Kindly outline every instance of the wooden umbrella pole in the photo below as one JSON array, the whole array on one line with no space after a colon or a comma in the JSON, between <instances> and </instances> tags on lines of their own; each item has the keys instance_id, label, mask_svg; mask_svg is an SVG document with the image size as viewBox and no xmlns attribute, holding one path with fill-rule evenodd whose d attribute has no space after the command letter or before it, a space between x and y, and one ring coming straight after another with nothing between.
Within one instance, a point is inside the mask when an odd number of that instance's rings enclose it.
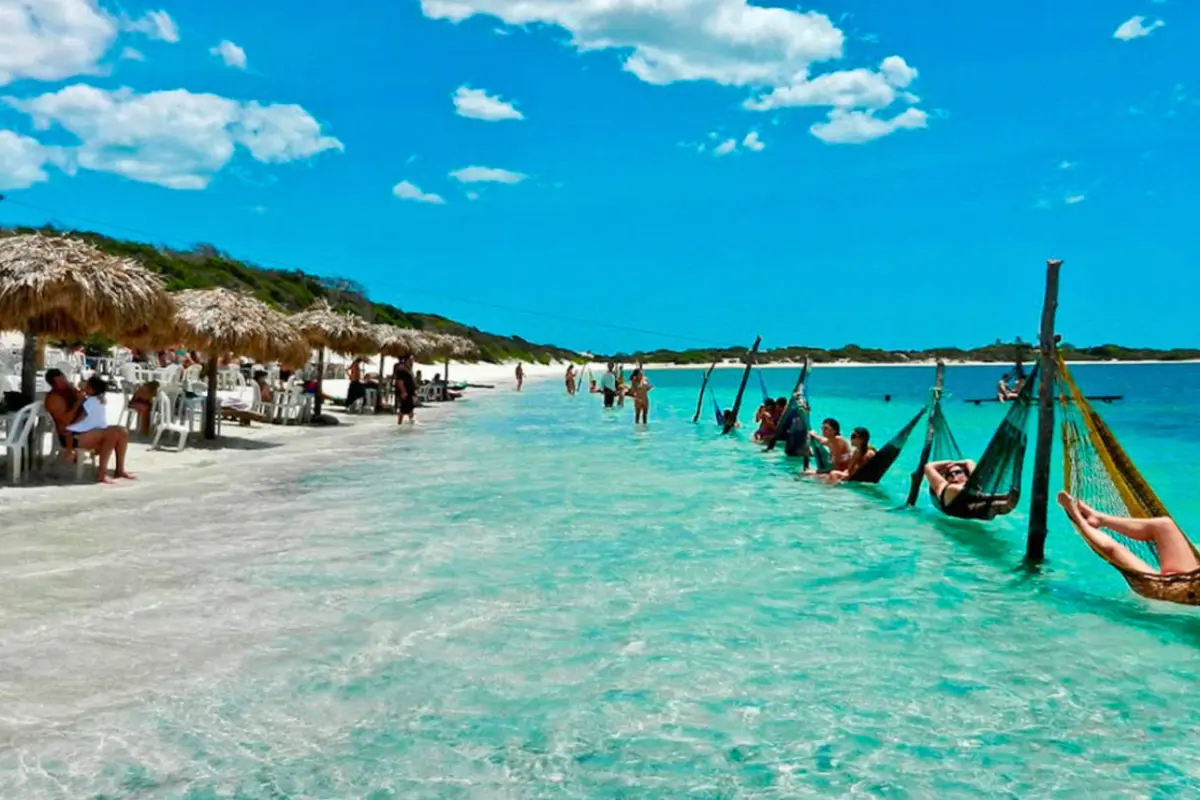
<instances>
[{"instance_id":1,"label":"wooden umbrella pole","mask_svg":"<svg viewBox=\"0 0 1200 800\"><path fill-rule=\"evenodd\" d=\"M698 398L696 410L693 419L693 423L698 422L702 409L705 392L710 378L718 362L715 359L704 375Z\"/></svg>"},{"instance_id":2,"label":"wooden umbrella pole","mask_svg":"<svg viewBox=\"0 0 1200 800\"><path fill-rule=\"evenodd\" d=\"M380 356L380 365L376 392L375 413L377 414L381 412L383 399L384 376L386 357L381 351Z\"/></svg>"},{"instance_id":3,"label":"wooden umbrella pole","mask_svg":"<svg viewBox=\"0 0 1200 800\"><path fill-rule=\"evenodd\" d=\"M1047 531L1047 510L1050 490L1049 481L1055 419L1054 390L1057 369L1055 325L1061 260L1048 260L1047 275L1040 333L1040 353L1038 399L1038 421L1031 500L1025 559L1027 563L1038 563L1044 559L1044 548Z\"/></svg>"},{"instance_id":4,"label":"wooden umbrella pole","mask_svg":"<svg viewBox=\"0 0 1200 800\"><path fill-rule=\"evenodd\" d=\"M35 398L37 379L37 360L38 344L36 335L27 329L24 334L24 340L22 354L21 393L26 402L32 403Z\"/></svg>"},{"instance_id":5,"label":"wooden umbrella pole","mask_svg":"<svg viewBox=\"0 0 1200 800\"><path fill-rule=\"evenodd\" d=\"M450 357L451 356L447 355L445 361L444 375L443 376L445 385L448 387L449 385L449 379Z\"/></svg>"},{"instance_id":6,"label":"wooden umbrella pole","mask_svg":"<svg viewBox=\"0 0 1200 800\"><path fill-rule=\"evenodd\" d=\"M316 382L316 388L314 400L314 419L319 418L322 412L323 402L323 383L325 367L325 348L323 344L318 349L317 377Z\"/></svg>"},{"instance_id":7,"label":"wooden umbrella pole","mask_svg":"<svg viewBox=\"0 0 1200 800\"><path fill-rule=\"evenodd\" d=\"M936 375L935 386L932 392L932 401L930 405L928 424L925 442L921 453L918 465L911 477L911 484L906 506L914 506L918 498L924 475L924 469L930 458L935 434L933 406L940 401L944 380L945 364L939 359L936 368Z\"/></svg>"},{"instance_id":8,"label":"wooden umbrella pole","mask_svg":"<svg viewBox=\"0 0 1200 800\"><path fill-rule=\"evenodd\" d=\"M743 397L755 360L755 356L761 343L762 338L760 334L756 339L746 358L746 367L744 371L742 379L732 410L732 419L726 421L723 429L723 433L729 433L737 422L741 404Z\"/></svg>"},{"instance_id":9,"label":"wooden umbrella pole","mask_svg":"<svg viewBox=\"0 0 1200 800\"><path fill-rule=\"evenodd\" d=\"M209 356L207 375L207 390L204 420L204 437L207 441L216 439L216 422L218 410L218 358L215 354Z\"/></svg>"}]
</instances>

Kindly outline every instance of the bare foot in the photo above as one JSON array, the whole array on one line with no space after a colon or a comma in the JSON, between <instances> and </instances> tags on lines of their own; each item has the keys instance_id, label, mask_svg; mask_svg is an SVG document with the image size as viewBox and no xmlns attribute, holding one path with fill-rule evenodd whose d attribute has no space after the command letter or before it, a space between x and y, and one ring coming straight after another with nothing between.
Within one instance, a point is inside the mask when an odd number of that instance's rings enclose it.
<instances>
[{"instance_id":1,"label":"bare foot","mask_svg":"<svg viewBox=\"0 0 1200 800\"><path fill-rule=\"evenodd\" d=\"M1081 514L1089 523L1097 527L1101 527L1101 519L1102 515L1090 506L1079 499L1076 499L1076 504Z\"/></svg>"},{"instance_id":2,"label":"bare foot","mask_svg":"<svg viewBox=\"0 0 1200 800\"><path fill-rule=\"evenodd\" d=\"M113 484L116 482L106 474L97 477L96 482L104 484Z\"/></svg>"},{"instance_id":3,"label":"bare foot","mask_svg":"<svg viewBox=\"0 0 1200 800\"><path fill-rule=\"evenodd\" d=\"M1077 524L1088 524L1081 513L1079 507L1079 501L1064 491L1060 491L1057 497L1058 502L1072 521Z\"/></svg>"},{"instance_id":4,"label":"bare foot","mask_svg":"<svg viewBox=\"0 0 1200 800\"><path fill-rule=\"evenodd\" d=\"M122 471L115 473L115 477L120 479L135 480L137 479L136 476L126 471Z\"/></svg>"},{"instance_id":5,"label":"bare foot","mask_svg":"<svg viewBox=\"0 0 1200 800\"><path fill-rule=\"evenodd\" d=\"M1060 506L1066 510L1071 508L1074 502L1074 498L1066 491L1060 491L1057 495L1057 501Z\"/></svg>"}]
</instances>

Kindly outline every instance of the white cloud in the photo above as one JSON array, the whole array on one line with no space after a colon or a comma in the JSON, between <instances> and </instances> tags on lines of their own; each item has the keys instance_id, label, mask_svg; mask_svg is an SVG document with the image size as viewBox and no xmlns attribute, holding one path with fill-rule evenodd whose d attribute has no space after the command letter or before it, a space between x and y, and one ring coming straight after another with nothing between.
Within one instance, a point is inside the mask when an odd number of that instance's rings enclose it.
<instances>
[{"instance_id":1,"label":"white cloud","mask_svg":"<svg viewBox=\"0 0 1200 800\"><path fill-rule=\"evenodd\" d=\"M59 153L57 149L44 146L34 139L20 135L8 130L0 130L0 190L22 189L50 179L44 168L49 163L59 163Z\"/></svg>"},{"instance_id":2,"label":"white cloud","mask_svg":"<svg viewBox=\"0 0 1200 800\"><path fill-rule=\"evenodd\" d=\"M742 142L742 147L757 152L762 151L765 147L765 143L759 139L757 131L750 131L744 138Z\"/></svg>"},{"instance_id":3,"label":"white cloud","mask_svg":"<svg viewBox=\"0 0 1200 800\"><path fill-rule=\"evenodd\" d=\"M767 94L746 100L743 106L748 109L762 111L795 106L832 106L838 108L861 108L880 109L888 106L900 97L898 90L907 87L917 75L917 71L898 56L890 56L882 61L878 71L863 68L831 72L809 79L806 74L799 74L793 82L777 87Z\"/></svg>"},{"instance_id":4,"label":"white cloud","mask_svg":"<svg viewBox=\"0 0 1200 800\"><path fill-rule=\"evenodd\" d=\"M29 99L3 98L7 104L30 115L39 131L57 126L79 138L79 145L64 149L80 168L113 173L135 180L177 189L203 189L216 173L228 165L240 145L259 163L280 163L310 157L326 150L343 150L338 139L322 135L320 124L302 108L296 105L244 103L213 95L177 90L140 94L128 88L105 90L77 83L53 93Z\"/></svg>"},{"instance_id":5,"label":"white cloud","mask_svg":"<svg viewBox=\"0 0 1200 800\"><path fill-rule=\"evenodd\" d=\"M46 81L58 80L81 74L95 74L99 72L98 62L112 45L118 33L116 20L97 6L94 0L0 0L0 86L22 78Z\"/></svg>"},{"instance_id":6,"label":"white cloud","mask_svg":"<svg viewBox=\"0 0 1200 800\"><path fill-rule=\"evenodd\" d=\"M450 176L463 183L481 183L488 182L510 184L516 184L526 180L527 175L502 169L477 166L471 166L450 172Z\"/></svg>"},{"instance_id":7,"label":"white cloud","mask_svg":"<svg viewBox=\"0 0 1200 800\"><path fill-rule=\"evenodd\" d=\"M440 205L445 204L445 200L439 195L432 193L424 193L417 186L406 180L396 184L393 188L393 194L398 198L417 202Z\"/></svg>"},{"instance_id":8,"label":"white cloud","mask_svg":"<svg viewBox=\"0 0 1200 800\"><path fill-rule=\"evenodd\" d=\"M497 95L488 95L486 91L477 89L472 89L464 85L459 87L453 96L453 100L457 115L464 117L489 121L516 120L523 120L525 116L511 104L503 100Z\"/></svg>"},{"instance_id":9,"label":"white cloud","mask_svg":"<svg viewBox=\"0 0 1200 800\"><path fill-rule=\"evenodd\" d=\"M827 143L844 143L857 144L874 140L902 129L917 129L927 127L927 114L919 109L910 108L890 119L883 119L876 117L874 111L849 110L836 108L829 112L826 121L814 124L810 129L813 134Z\"/></svg>"},{"instance_id":10,"label":"white cloud","mask_svg":"<svg viewBox=\"0 0 1200 800\"><path fill-rule=\"evenodd\" d=\"M179 31L174 21L165 10L151 10L138 19L123 19L122 29L126 31L141 33L152 39L176 44L180 39ZM47 0L35 0L35 2L44 2ZM71 3L76 0L66 0Z\"/></svg>"},{"instance_id":11,"label":"white cloud","mask_svg":"<svg viewBox=\"0 0 1200 800\"><path fill-rule=\"evenodd\" d=\"M1144 16L1137 15L1122 23L1113 34L1114 38L1125 41L1148 36L1156 30L1164 26L1163 20L1158 19L1146 26Z\"/></svg>"},{"instance_id":12,"label":"white cloud","mask_svg":"<svg viewBox=\"0 0 1200 800\"><path fill-rule=\"evenodd\" d=\"M571 34L570 43L579 51L614 49L622 52L624 68L644 81L657 84L704 79L728 86L775 85L805 70L811 62L841 57L844 35L824 14L752 5L745 0L673 0L669 2L614 2L603 0L422 0L422 10L427 17L457 22L476 15L490 16L514 26L541 23L559 26Z\"/></svg>"},{"instance_id":13,"label":"white cloud","mask_svg":"<svg viewBox=\"0 0 1200 800\"><path fill-rule=\"evenodd\" d=\"M144 62L146 59L145 55L140 51L132 47L124 47L119 57L123 60L129 60L133 61Z\"/></svg>"},{"instance_id":14,"label":"white cloud","mask_svg":"<svg viewBox=\"0 0 1200 800\"><path fill-rule=\"evenodd\" d=\"M223 40L217 45L209 50L210 54L217 56L222 59L225 65L229 67L241 70L245 70L247 66L247 58L244 49L229 40Z\"/></svg>"},{"instance_id":15,"label":"white cloud","mask_svg":"<svg viewBox=\"0 0 1200 800\"><path fill-rule=\"evenodd\" d=\"M1064 203L1068 205L1072 205L1080 203L1086 200L1086 195L1081 193L1079 194L1069 195L1064 198Z\"/></svg>"},{"instance_id":16,"label":"white cloud","mask_svg":"<svg viewBox=\"0 0 1200 800\"><path fill-rule=\"evenodd\" d=\"M736 139L730 138L723 141L714 148L713 151L714 155L721 156L729 154L734 152L737 146Z\"/></svg>"},{"instance_id":17,"label":"white cloud","mask_svg":"<svg viewBox=\"0 0 1200 800\"><path fill-rule=\"evenodd\" d=\"M899 56L889 56L874 70L861 68L814 74L812 64L842 58L845 33L824 14L753 4L748 0L438 0L420 0L425 16L457 23L473 16L489 16L512 26L554 25L569 33L569 44L579 52L606 50L618 52L625 69L647 83L666 84L678 81L708 81L727 86L750 87L758 93L743 104L752 111L799 106L829 106L836 109L880 110L899 100L915 105L919 98L903 90L915 80L918 72ZM895 115L907 125L925 113Z\"/></svg>"}]
</instances>

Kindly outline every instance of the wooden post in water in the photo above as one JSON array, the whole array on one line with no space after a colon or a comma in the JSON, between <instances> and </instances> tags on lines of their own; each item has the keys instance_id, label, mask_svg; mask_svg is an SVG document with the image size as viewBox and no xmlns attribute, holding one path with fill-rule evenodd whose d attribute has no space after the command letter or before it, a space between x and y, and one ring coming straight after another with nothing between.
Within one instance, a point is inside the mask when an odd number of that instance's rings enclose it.
<instances>
[{"instance_id":1,"label":"wooden post in water","mask_svg":"<svg viewBox=\"0 0 1200 800\"><path fill-rule=\"evenodd\" d=\"M789 417L789 412L801 413L795 407L797 403L796 395L803 391L811 364L811 359L806 356L801 370L788 401L784 414L781 415L780 422L766 447L767 452L773 450L781 439L785 438L788 432L784 423Z\"/></svg>"},{"instance_id":2,"label":"wooden post in water","mask_svg":"<svg viewBox=\"0 0 1200 800\"><path fill-rule=\"evenodd\" d=\"M1047 517L1050 488L1050 470L1055 419L1054 390L1057 369L1055 323L1058 300L1059 276L1062 260L1047 260L1047 275L1040 333L1040 353L1038 399L1038 421L1031 500L1025 559L1027 563L1038 563L1044 559L1044 548L1047 531Z\"/></svg>"},{"instance_id":3,"label":"wooden post in water","mask_svg":"<svg viewBox=\"0 0 1200 800\"><path fill-rule=\"evenodd\" d=\"M919 463L911 478L911 484L906 506L914 506L920 493L920 488L924 478L924 469L930 459L935 432L934 421L934 403L939 403L944 383L945 366L943 361L939 359L936 364L936 373L935 386L933 390L933 401L930 406L928 424L925 442L920 457Z\"/></svg>"},{"instance_id":4,"label":"wooden post in water","mask_svg":"<svg viewBox=\"0 0 1200 800\"><path fill-rule=\"evenodd\" d=\"M727 421L723 428L723 433L729 433L733 428L737 421L743 396L755 361L755 356L761 343L762 338L760 334L756 339L746 358L746 367L744 371L742 380L732 408L732 419Z\"/></svg>"},{"instance_id":5,"label":"wooden post in water","mask_svg":"<svg viewBox=\"0 0 1200 800\"><path fill-rule=\"evenodd\" d=\"M715 360L704 375L698 398L697 407L693 419L693 423L697 423L701 413L706 389L710 378L718 362Z\"/></svg>"}]
</instances>

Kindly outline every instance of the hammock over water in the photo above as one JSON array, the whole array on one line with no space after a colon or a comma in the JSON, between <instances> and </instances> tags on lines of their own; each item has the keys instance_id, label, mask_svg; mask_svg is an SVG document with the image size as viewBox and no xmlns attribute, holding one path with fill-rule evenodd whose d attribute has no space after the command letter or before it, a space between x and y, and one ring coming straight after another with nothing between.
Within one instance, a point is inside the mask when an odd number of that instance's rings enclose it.
<instances>
[{"instance_id":1,"label":"hammock over water","mask_svg":"<svg viewBox=\"0 0 1200 800\"><path fill-rule=\"evenodd\" d=\"M1060 355L1058 362L1058 391L1063 411L1061 430L1064 459L1064 489L1099 511L1115 516L1143 519L1171 516L1166 508L1103 420L1080 391ZM1190 605L1200 605L1200 570L1169 575L1133 571L1114 563L1085 536L1085 540L1094 551L1119 571L1133 590L1144 597ZM1109 529L1108 533L1145 561L1157 568L1160 564L1154 543L1131 539ZM1200 556L1194 543L1189 540L1192 550Z\"/></svg>"},{"instance_id":2,"label":"hammock over water","mask_svg":"<svg viewBox=\"0 0 1200 800\"><path fill-rule=\"evenodd\" d=\"M989 520L1012 511L1020 500L1022 471L1027 442L1027 423L1031 414L1033 389L1037 382L1038 370L1036 366L1024 384L964 487L949 504L943 505L939 496L929 491L934 505L946 515L962 519ZM934 433L932 461L963 461L964 457L945 418L939 398L934 401L930 414Z\"/></svg>"}]
</instances>

